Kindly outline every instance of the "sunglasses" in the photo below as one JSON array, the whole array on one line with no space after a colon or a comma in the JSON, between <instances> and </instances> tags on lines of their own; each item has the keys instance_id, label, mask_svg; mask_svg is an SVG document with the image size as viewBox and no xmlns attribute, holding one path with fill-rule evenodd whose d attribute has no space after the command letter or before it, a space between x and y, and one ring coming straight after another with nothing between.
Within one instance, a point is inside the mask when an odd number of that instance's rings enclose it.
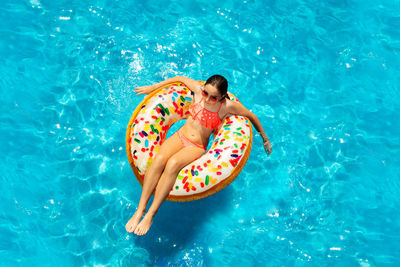
<instances>
[{"instance_id":1,"label":"sunglasses","mask_svg":"<svg viewBox=\"0 0 400 267\"><path fill-rule=\"evenodd\" d=\"M202 92L202 96L206 98L209 96L209 93L206 91L205 91L204 87L201 88ZM210 95L210 100L213 102L216 102L218 99L218 97L216 96ZM221 99L222 101L222 98Z\"/></svg>"}]
</instances>

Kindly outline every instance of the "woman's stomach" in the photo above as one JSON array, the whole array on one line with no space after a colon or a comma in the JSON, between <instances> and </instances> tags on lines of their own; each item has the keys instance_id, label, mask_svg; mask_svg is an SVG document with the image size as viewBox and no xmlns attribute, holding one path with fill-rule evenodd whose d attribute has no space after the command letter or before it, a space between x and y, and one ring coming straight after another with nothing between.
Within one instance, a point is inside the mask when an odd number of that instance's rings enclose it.
<instances>
[{"instance_id":1,"label":"woman's stomach","mask_svg":"<svg viewBox=\"0 0 400 267\"><path fill-rule=\"evenodd\" d=\"M189 117L186 122L180 129L181 133L187 138L191 141L200 144L204 145L206 147L208 146L209 138L212 132L212 129L209 129L201 125L196 121Z\"/></svg>"}]
</instances>

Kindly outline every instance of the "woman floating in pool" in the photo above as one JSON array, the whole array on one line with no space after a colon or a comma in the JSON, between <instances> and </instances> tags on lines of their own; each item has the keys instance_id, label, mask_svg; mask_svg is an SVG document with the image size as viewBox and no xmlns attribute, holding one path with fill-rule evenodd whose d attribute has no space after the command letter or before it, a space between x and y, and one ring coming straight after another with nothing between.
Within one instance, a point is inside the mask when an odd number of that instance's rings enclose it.
<instances>
[{"instance_id":1,"label":"woman floating in pool","mask_svg":"<svg viewBox=\"0 0 400 267\"><path fill-rule=\"evenodd\" d=\"M183 82L190 90L194 92L194 98L189 110L191 116L187 120L185 124L175 133L164 141L160 147L154 159L146 172L143 184L143 188L139 204L135 213L127 223L125 228L129 233L133 232L138 235L142 235L146 234L150 227L154 216L162 203L169 194L178 174L181 169L201 156L205 153L209 140L210 135L215 131L227 116L236 115L244 116L250 119L253 124L262 137L264 148L268 155L272 152L270 142L262 127L258 118L250 111L238 103L231 101L227 93L228 84L226 79L219 75L213 75L208 79L204 85L198 81L192 79L179 76L172 78L151 86L136 87L136 94L148 94L160 87L175 82ZM151 206L141 221L150 197L155 187L154 199Z\"/></svg>"}]
</instances>

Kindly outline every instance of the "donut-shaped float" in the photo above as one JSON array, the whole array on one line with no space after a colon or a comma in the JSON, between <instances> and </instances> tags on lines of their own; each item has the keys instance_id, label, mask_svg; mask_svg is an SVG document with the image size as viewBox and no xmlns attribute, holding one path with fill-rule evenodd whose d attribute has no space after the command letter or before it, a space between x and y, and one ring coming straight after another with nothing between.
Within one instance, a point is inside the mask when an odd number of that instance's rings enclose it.
<instances>
[{"instance_id":1,"label":"donut-shaped float","mask_svg":"<svg viewBox=\"0 0 400 267\"><path fill-rule=\"evenodd\" d=\"M240 173L249 157L252 145L252 127L248 118L241 116L233 115L225 118L218 130L214 134L211 148L199 158L180 170L174 185L166 200L175 201L189 201L201 199L219 191L231 183ZM126 135L126 149L130 165L137 179L142 186L146 171L166 137L168 131L175 122L185 119L190 115L188 110L193 98L194 93L187 88L183 83L177 82L158 88L144 98L134 111L128 124ZM231 101L240 102L232 93L228 92Z\"/></svg>"}]
</instances>

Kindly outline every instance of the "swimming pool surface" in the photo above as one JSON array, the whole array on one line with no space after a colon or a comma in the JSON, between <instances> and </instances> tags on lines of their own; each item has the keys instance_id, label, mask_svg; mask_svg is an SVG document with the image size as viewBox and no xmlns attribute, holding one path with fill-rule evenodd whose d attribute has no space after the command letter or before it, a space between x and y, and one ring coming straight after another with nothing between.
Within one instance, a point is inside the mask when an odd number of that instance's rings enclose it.
<instances>
[{"instance_id":1,"label":"swimming pool surface","mask_svg":"<svg viewBox=\"0 0 400 267\"><path fill-rule=\"evenodd\" d=\"M0 266L299 266L303 265L378 266L400 266L400 119L400 89L400 3L396 1L250 1L117 1L4 0L0 8L0 189ZM185 203L167 202L163 203L147 235L140 237L126 232L125 224L135 211L142 190L128 163L125 148L125 130L133 111L143 98L131 92L136 86L149 85L177 75L203 80L213 74L222 74L229 80L229 88L260 120L272 143L273 153L268 157L264 151L261 137L255 133L251 156L242 172L231 185L214 195L198 201Z\"/></svg>"}]
</instances>

